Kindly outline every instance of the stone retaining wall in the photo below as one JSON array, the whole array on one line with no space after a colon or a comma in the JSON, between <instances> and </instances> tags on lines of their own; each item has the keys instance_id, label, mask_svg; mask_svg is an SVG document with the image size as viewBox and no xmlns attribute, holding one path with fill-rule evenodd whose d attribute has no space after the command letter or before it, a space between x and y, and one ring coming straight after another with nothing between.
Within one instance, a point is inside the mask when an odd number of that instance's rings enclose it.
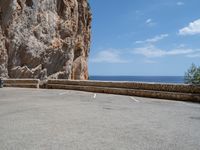
<instances>
[{"instance_id":1,"label":"stone retaining wall","mask_svg":"<svg viewBox=\"0 0 200 150\"><path fill-rule=\"evenodd\" d=\"M30 88L39 88L40 80L36 79L6 79L2 80L4 81L4 87L15 87Z\"/></svg>"},{"instance_id":2,"label":"stone retaining wall","mask_svg":"<svg viewBox=\"0 0 200 150\"><path fill-rule=\"evenodd\" d=\"M49 80L45 83L42 81L35 79L8 79L4 80L4 86L7 87L13 87L34 88L38 88L59 89L76 90L100 93L116 94L134 96L144 97L155 98L163 99L176 100L185 101L200 102L200 86L196 86L184 84L171 84L151 83L129 82L118 82L96 81L89 81L67 80Z\"/></svg>"},{"instance_id":3,"label":"stone retaining wall","mask_svg":"<svg viewBox=\"0 0 200 150\"><path fill-rule=\"evenodd\" d=\"M153 83L121 82L112 82L92 81L85 81L59 80L48 80L47 84L47 88L52 89L58 89L77 90L101 93L117 94L135 96L146 97L164 99L174 100L189 101L196 102L200 102L200 87L198 86L189 85L183 84L167 84Z\"/></svg>"},{"instance_id":4,"label":"stone retaining wall","mask_svg":"<svg viewBox=\"0 0 200 150\"><path fill-rule=\"evenodd\" d=\"M62 80L48 80L48 84L53 84L70 85L88 86L103 87L119 88L134 89L152 90L159 91L176 92L200 94L200 86L189 85L185 84L171 84L151 83L133 82L115 82L99 81L95 81L71 80L66 80L60 79Z\"/></svg>"}]
</instances>

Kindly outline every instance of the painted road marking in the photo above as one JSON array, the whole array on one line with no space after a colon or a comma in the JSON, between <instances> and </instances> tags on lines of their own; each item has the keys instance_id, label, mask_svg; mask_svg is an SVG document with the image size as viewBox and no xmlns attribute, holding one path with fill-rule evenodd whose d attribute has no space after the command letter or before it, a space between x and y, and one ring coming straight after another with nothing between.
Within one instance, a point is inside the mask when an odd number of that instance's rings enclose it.
<instances>
[{"instance_id":1,"label":"painted road marking","mask_svg":"<svg viewBox=\"0 0 200 150\"><path fill-rule=\"evenodd\" d=\"M97 95L96 92L93 97L95 99Z\"/></svg>"},{"instance_id":2,"label":"painted road marking","mask_svg":"<svg viewBox=\"0 0 200 150\"><path fill-rule=\"evenodd\" d=\"M58 94L61 95L59 96L67 94L69 92L63 92Z\"/></svg>"},{"instance_id":3,"label":"painted road marking","mask_svg":"<svg viewBox=\"0 0 200 150\"><path fill-rule=\"evenodd\" d=\"M129 97L136 102L140 102L140 101L133 97Z\"/></svg>"}]
</instances>

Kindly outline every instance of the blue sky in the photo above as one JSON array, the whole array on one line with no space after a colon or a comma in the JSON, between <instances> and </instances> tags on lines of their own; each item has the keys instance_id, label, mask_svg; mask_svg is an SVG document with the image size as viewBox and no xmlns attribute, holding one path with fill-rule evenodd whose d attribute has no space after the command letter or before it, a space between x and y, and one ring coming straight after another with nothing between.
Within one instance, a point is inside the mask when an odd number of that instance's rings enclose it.
<instances>
[{"instance_id":1,"label":"blue sky","mask_svg":"<svg viewBox=\"0 0 200 150\"><path fill-rule=\"evenodd\" d=\"M200 4L200 0L181 0L183 1L175 0L123 0L90 0L93 15L92 32L92 41L89 60L89 74L92 75L184 75L184 72L190 67L191 63L195 63L196 65L200 65L200 12L199 8Z\"/></svg>"}]
</instances>

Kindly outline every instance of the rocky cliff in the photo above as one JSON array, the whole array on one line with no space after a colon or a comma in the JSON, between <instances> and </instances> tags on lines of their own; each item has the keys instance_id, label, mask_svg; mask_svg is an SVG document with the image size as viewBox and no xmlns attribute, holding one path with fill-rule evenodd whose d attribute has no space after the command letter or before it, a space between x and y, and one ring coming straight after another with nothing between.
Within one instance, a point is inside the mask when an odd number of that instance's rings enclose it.
<instances>
[{"instance_id":1,"label":"rocky cliff","mask_svg":"<svg viewBox=\"0 0 200 150\"><path fill-rule=\"evenodd\" d=\"M91 30L91 15L89 5L87 0L0 0L0 76L6 78L36 78L43 79L47 78L82 79L88 79L88 72L87 61L89 53Z\"/></svg>"}]
</instances>

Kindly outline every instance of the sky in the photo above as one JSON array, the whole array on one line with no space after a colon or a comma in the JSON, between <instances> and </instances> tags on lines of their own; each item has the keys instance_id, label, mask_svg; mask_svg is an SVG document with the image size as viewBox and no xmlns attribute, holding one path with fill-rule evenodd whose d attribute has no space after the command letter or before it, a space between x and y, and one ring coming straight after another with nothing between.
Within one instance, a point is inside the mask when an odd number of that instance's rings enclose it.
<instances>
[{"instance_id":1,"label":"sky","mask_svg":"<svg viewBox=\"0 0 200 150\"><path fill-rule=\"evenodd\" d=\"M200 65L200 0L140 0L89 0L93 15L92 26L92 41L90 50L89 65L89 75L121 75L138 76L136 75L149 76L157 75L164 76L183 76L192 63Z\"/></svg>"}]
</instances>

